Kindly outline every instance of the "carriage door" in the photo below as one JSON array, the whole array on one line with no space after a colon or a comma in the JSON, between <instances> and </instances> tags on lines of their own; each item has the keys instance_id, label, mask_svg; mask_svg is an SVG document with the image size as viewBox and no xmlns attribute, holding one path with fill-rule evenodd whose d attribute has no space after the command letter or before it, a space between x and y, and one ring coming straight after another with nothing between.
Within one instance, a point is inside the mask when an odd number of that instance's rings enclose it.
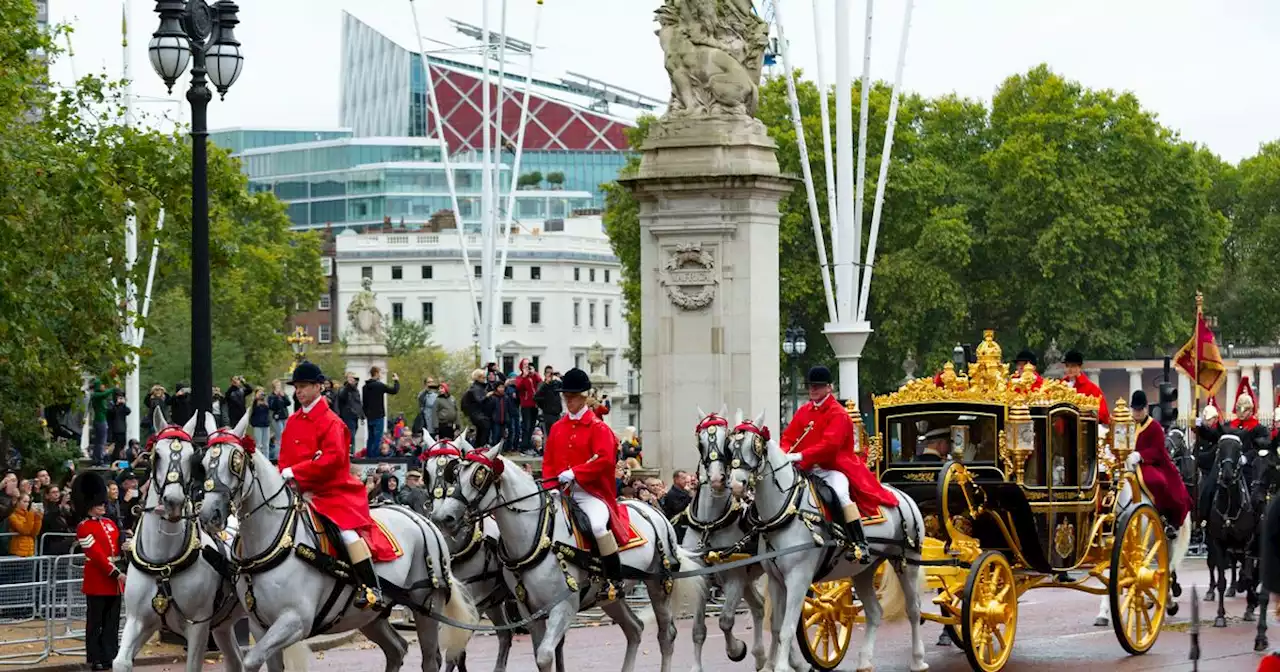
<instances>
[{"instance_id":1,"label":"carriage door","mask_svg":"<svg viewBox=\"0 0 1280 672\"><path fill-rule=\"evenodd\" d=\"M1050 503L1046 510L1050 544L1047 556L1055 569L1072 567L1078 563L1082 529L1087 535L1089 514L1092 510L1092 489L1082 487L1081 477L1080 430L1081 421L1077 409L1065 406L1051 410L1048 419L1049 433L1047 463L1050 488Z\"/></svg>"}]
</instances>

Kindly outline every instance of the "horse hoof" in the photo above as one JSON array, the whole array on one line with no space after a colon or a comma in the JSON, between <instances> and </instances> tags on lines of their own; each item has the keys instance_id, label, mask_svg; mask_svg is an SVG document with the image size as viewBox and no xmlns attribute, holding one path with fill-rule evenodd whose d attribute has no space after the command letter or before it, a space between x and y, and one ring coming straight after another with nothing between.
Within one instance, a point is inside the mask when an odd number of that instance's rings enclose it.
<instances>
[{"instance_id":1,"label":"horse hoof","mask_svg":"<svg viewBox=\"0 0 1280 672\"><path fill-rule=\"evenodd\" d=\"M1209 589L1206 593L1204 599L1205 602L1211 602L1215 601L1215 595L1213 589Z\"/></svg>"},{"instance_id":2,"label":"horse hoof","mask_svg":"<svg viewBox=\"0 0 1280 672\"><path fill-rule=\"evenodd\" d=\"M1264 652L1270 650L1268 639L1265 637L1255 638L1254 651L1257 652Z\"/></svg>"},{"instance_id":3,"label":"horse hoof","mask_svg":"<svg viewBox=\"0 0 1280 672\"><path fill-rule=\"evenodd\" d=\"M1228 598L1232 598L1237 595L1237 591L1235 587L1233 587L1226 589L1228 590L1224 593L1224 597Z\"/></svg>"},{"instance_id":4,"label":"horse hoof","mask_svg":"<svg viewBox=\"0 0 1280 672\"><path fill-rule=\"evenodd\" d=\"M1242 620L1246 622L1255 622L1256 618L1253 612L1247 612L1243 615Z\"/></svg>"},{"instance_id":5,"label":"horse hoof","mask_svg":"<svg viewBox=\"0 0 1280 672\"><path fill-rule=\"evenodd\" d=\"M1219 628L1223 628L1227 627L1227 623L1225 617L1217 617L1214 622L1213 627Z\"/></svg>"},{"instance_id":6,"label":"horse hoof","mask_svg":"<svg viewBox=\"0 0 1280 672\"><path fill-rule=\"evenodd\" d=\"M1173 583L1172 588L1172 594L1174 598L1179 598L1182 594L1182 588L1179 583Z\"/></svg>"},{"instance_id":7,"label":"horse hoof","mask_svg":"<svg viewBox=\"0 0 1280 672\"><path fill-rule=\"evenodd\" d=\"M936 643L937 646L950 646L951 642L950 637L944 632L940 634Z\"/></svg>"},{"instance_id":8,"label":"horse hoof","mask_svg":"<svg viewBox=\"0 0 1280 672\"><path fill-rule=\"evenodd\" d=\"M1179 604L1176 602L1172 602L1167 605L1166 610L1167 615L1174 616L1178 613L1179 609Z\"/></svg>"},{"instance_id":9,"label":"horse hoof","mask_svg":"<svg viewBox=\"0 0 1280 672\"><path fill-rule=\"evenodd\" d=\"M747 647L745 643L738 640L736 649L731 642L726 652L729 659L733 662L740 662L744 660L747 654Z\"/></svg>"},{"instance_id":10,"label":"horse hoof","mask_svg":"<svg viewBox=\"0 0 1280 672\"><path fill-rule=\"evenodd\" d=\"M1109 619L1106 617L1099 617L1095 619L1094 626L1099 627L1105 627L1109 625Z\"/></svg>"}]
</instances>

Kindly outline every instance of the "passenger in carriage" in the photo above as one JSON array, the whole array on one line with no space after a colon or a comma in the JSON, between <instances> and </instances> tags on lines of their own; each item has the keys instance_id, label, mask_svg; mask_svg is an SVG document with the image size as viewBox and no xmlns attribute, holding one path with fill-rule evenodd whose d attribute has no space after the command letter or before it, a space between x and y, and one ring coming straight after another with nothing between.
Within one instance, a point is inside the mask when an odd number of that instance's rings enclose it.
<instances>
[{"instance_id":1,"label":"passenger in carriage","mask_svg":"<svg viewBox=\"0 0 1280 672\"><path fill-rule=\"evenodd\" d=\"M940 463L946 460L951 451L950 438L950 429L946 427L929 430L922 438L922 445L912 461L922 463Z\"/></svg>"},{"instance_id":2,"label":"passenger in carriage","mask_svg":"<svg viewBox=\"0 0 1280 672\"><path fill-rule=\"evenodd\" d=\"M851 542L851 553L865 565L871 561L861 523L861 511L876 512L880 506L897 506L897 498L877 481L861 457L854 452L854 425L845 409L832 393L832 374L826 367L818 366L809 370L807 377L809 402L799 408L784 431L781 440L781 447L798 467L819 477L833 489L842 507L845 530Z\"/></svg>"},{"instance_id":3,"label":"passenger in carriage","mask_svg":"<svg viewBox=\"0 0 1280 672\"><path fill-rule=\"evenodd\" d=\"M1063 380L1074 388L1079 393L1094 397L1099 400L1098 421L1101 426L1110 426L1110 417L1107 403L1104 394L1098 385L1084 374L1082 370L1084 362L1082 353L1076 350L1071 350L1065 355L1064 362L1066 375Z\"/></svg>"},{"instance_id":4,"label":"passenger in carriage","mask_svg":"<svg viewBox=\"0 0 1280 672\"><path fill-rule=\"evenodd\" d=\"M1165 444L1165 436L1163 428L1149 416L1147 396L1143 390L1136 390L1131 397L1131 406L1133 418L1138 428L1134 452L1128 457L1128 467L1143 463L1142 479L1154 500L1154 505L1166 520L1166 535L1172 541L1192 505L1188 492L1182 482L1181 476L1171 459Z\"/></svg>"}]
</instances>

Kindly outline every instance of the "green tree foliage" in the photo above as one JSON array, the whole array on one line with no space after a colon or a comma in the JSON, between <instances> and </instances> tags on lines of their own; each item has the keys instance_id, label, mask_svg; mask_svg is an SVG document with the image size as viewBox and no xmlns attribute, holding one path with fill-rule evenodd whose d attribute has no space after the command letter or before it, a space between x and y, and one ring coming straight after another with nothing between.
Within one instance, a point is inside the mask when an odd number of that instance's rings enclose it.
<instances>
[{"instance_id":1,"label":"green tree foliage","mask_svg":"<svg viewBox=\"0 0 1280 672\"><path fill-rule=\"evenodd\" d=\"M563 172L555 171L547 174L546 179L547 183L554 189L561 188L565 181L565 176Z\"/></svg>"},{"instance_id":2,"label":"green tree foliage","mask_svg":"<svg viewBox=\"0 0 1280 672\"><path fill-rule=\"evenodd\" d=\"M542 172L536 171L521 175L517 180L517 188L524 188L535 189L540 187L543 180Z\"/></svg>"},{"instance_id":3,"label":"green tree foliage","mask_svg":"<svg viewBox=\"0 0 1280 672\"><path fill-rule=\"evenodd\" d=\"M396 321L388 318L386 332L388 355L393 358L411 354L428 347L431 334L430 327L420 321L410 320L404 320Z\"/></svg>"},{"instance_id":4,"label":"green tree foliage","mask_svg":"<svg viewBox=\"0 0 1280 672\"><path fill-rule=\"evenodd\" d=\"M638 202L633 197L629 189L615 182L600 185L605 194L604 227L615 253L621 261L621 286L623 297L623 307L629 332L629 348L625 356L638 369L641 359L641 270L640 266L641 244ZM632 150L638 150L643 143L655 118L651 116L641 116L636 127L625 130ZM635 175L640 166L640 154L633 152L619 175L624 178Z\"/></svg>"}]
</instances>

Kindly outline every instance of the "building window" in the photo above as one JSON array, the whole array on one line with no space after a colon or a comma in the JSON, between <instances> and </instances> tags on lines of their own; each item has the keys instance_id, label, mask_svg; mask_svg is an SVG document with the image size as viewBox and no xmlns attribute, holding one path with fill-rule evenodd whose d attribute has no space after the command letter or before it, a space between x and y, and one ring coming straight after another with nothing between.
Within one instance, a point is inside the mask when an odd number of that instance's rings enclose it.
<instances>
[{"instance_id":1,"label":"building window","mask_svg":"<svg viewBox=\"0 0 1280 672\"><path fill-rule=\"evenodd\" d=\"M580 281L580 268L574 268L574 281Z\"/></svg>"},{"instance_id":2,"label":"building window","mask_svg":"<svg viewBox=\"0 0 1280 672\"><path fill-rule=\"evenodd\" d=\"M320 296L318 304L318 310L325 311L331 309L331 298L329 294L324 294Z\"/></svg>"},{"instance_id":3,"label":"building window","mask_svg":"<svg viewBox=\"0 0 1280 672\"><path fill-rule=\"evenodd\" d=\"M392 312L392 323L400 323L403 319L403 303L399 302L394 302L391 304Z\"/></svg>"},{"instance_id":4,"label":"building window","mask_svg":"<svg viewBox=\"0 0 1280 672\"><path fill-rule=\"evenodd\" d=\"M610 355L605 358L605 377L611 377L612 375L613 362L614 356Z\"/></svg>"},{"instance_id":5,"label":"building window","mask_svg":"<svg viewBox=\"0 0 1280 672\"><path fill-rule=\"evenodd\" d=\"M513 279L513 267L507 265L504 269L504 278L508 280Z\"/></svg>"},{"instance_id":6,"label":"building window","mask_svg":"<svg viewBox=\"0 0 1280 672\"><path fill-rule=\"evenodd\" d=\"M324 344L331 343L331 325L327 324L320 324L318 328L318 342Z\"/></svg>"},{"instance_id":7,"label":"building window","mask_svg":"<svg viewBox=\"0 0 1280 672\"><path fill-rule=\"evenodd\" d=\"M583 361L583 354L574 354L574 368L582 369Z\"/></svg>"},{"instance_id":8,"label":"building window","mask_svg":"<svg viewBox=\"0 0 1280 672\"><path fill-rule=\"evenodd\" d=\"M430 265L421 265L421 279L433 279L433 267Z\"/></svg>"},{"instance_id":9,"label":"building window","mask_svg":"<svg viewBox=\"0 0 1280 672\"><path fill-rule=\"evenodd\" d=\"M610 280L610 270L605 268L604 273L604 282L609 284Z\"/></svg>"},{"instance_id":10,"label":"building window","mask_svg":"<svg viewBox=\"0 0 1280 672\"><path fill-rule=\"evenodd\" d=\"M605 329L611 328L611 303L605 302L603 308L603 325Z\"/></svg>"},{"instance_id":11,"label":"building window","mask_svg":"<svg viewBox=\"0 0 1280 672\"><path fill-rule=\"evenodd\" d=\"M363 266L361 269L361 274L362 278L373 279L373 266Z\"/></svg>"},{"instance_id":12,"label":"building window","mask_svg":"<svg viewBox=\"0 0 1280 672\"><path fill-rule=\"evenodd\" d=\"M589 269L589 281L591 282L595 282L596 278L596 269L592 268L593 269Z\"/></svg>"},{"instance_id":13,"label":"building window","mask_svg":"<svg viewBox=\"0 0 1280 672\"><path fill-rule=\"evenodd\" d=\"M541 324L541 301L530 301L530 324L535 325Z\"/></svg>"},{"instance_id":14,"label":"building window","mask_svg":"<svg viewBox=\"0 0 1280 672\"><path fill-rule=\"evenodd\" d=\"M595 302L589 302L588 305L588 328L595 328L595 318L596 312L595 310L596 306Z\"/></svg>"},{"instance_id":15,"label":"building window","mask_svg":"<svg viewBox=\"0 0 1280 672\"><path fill-rule=\"evenodd\" d=\"M474 268L474 278L482 278L482 266L477 264Z\"/></svg>"},{"instance_id":16,"label":"building window","mask_svg":"<svg viewBox=\"0 0 1280 672\"><path fill-rule=\"evenodd\" d=\"M403 266L392 266L391 271L391 278L394 280L399 280L403 279Z\"/></svg>"},{"instance_id":17,"label":"building window","mask_svg":"<svg viewBox=\"0 0 1280 672\"><path fill-rule=\"evenodd\" d=\"M536 355L533 355L530 362L532 368L535 372L540 374L541 372L539 364L540 364L540 357Z\"/></svg>"},{"instance_id":18,"label":"building window","mask_svg":"<svg viewBox=\"0 0 1280 672\"><path fill-rule=\"evenodd\" d=\"M581 311L581 301L575 301L573 305L573 327L580 327L581 325L580 319Z\"/></svg>"},{"instance_id":19,"label":"building window","mask_svg":"<svg viewBox=\"0 0 1280 672\"><path fill-rule=\"evenodd\" d=\"M532 266L530 269L530 280L541 280L541 270L540 266Z\"/></svg>"},{"instance_id":20,"label":"building window","mask_svg":"<svg viewBox=\"0 0 1280 672\"><path fill-rule=\"evenodd\" d=\"M434 322L434 317L433 302L422 302L422 322L427 325L432 325Z\"/></svg>"},{"instance_id":21,"label":"building window","mask_svg":"<svg viewBox=\"0 0 1280 672\"><path fill-rule=\"evenodd\" d=\"M514 372L515 360L514 355L503 355L502 360L502 371L504 374Z\"/></svg>"},{"instance_id":22,"label":"building window","mask_svg":"<svg viewBox=\"0 0 1280 672\"><path fill-rule=\"evenodd\" d=\"M502 305L502 324L505 326L511 326L513 323L513 301L504 301Z\"/></svg>"},{"instance_id":23,"label":"building window","mask_svg":"<svg viewBox=\"0 0 1280 672\"><path fill-rule=\"evenodd\" d=\"M322 275L329 278L333 273L333 257L321 257Z\"/></svg>"},{"instance_id":24,"label":"building window","mask_svg":"<svg viewBox=\"0 0 1280 672\"><path fill-rule=\"evenodd\" d=\"M638 422L638 417L636 413L628 413L628 426L637 426Z\"/></svg>"}]
</instances>

